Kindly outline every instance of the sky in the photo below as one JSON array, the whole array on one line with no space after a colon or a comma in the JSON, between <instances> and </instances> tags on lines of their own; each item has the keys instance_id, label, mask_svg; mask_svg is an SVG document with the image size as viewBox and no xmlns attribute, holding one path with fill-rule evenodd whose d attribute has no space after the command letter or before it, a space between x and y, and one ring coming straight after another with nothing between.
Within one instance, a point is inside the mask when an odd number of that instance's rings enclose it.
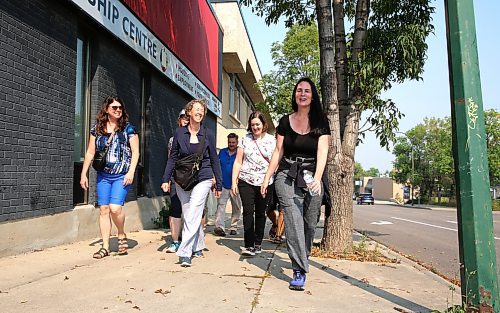
<instances>
[{"instance_id":1,"label":"sky","mask_svg":"<svg viewBox=\"0 0 500 313\"><path fill-rule=\"evenodd\" d=\"M400 111L406 115L400 121L399 131L405 132L423 122L424 118L431 117L442 118L451 114L447 53L444 1L433 1L436 11L433 16L435 31L427 40L428 48L428 58L426 62L422 81L409 81L396 86L381 96L384 98L392 99L397 105ZM500 12L500 1L492 0L475 0L474 4L483 104L484 110L493 109L500 111L500 83L496 76L500 74L500 62L495 56L500 49L499 36L494 21L498 21L498 12ZM283 23L267 26L263 18L257 17L249 8L241 7L247 28L259 65L262 75L273 70L273 61L270 54L271 44L276 41L281 42L285 35L286 29ZM377 168L381 173L392 169L392 164L394 157L390 151L380 147L378 140L372 133L368 133L363 143L356 148L355 160L361 164L364 169Z\"/></svg>"}]
</instances>

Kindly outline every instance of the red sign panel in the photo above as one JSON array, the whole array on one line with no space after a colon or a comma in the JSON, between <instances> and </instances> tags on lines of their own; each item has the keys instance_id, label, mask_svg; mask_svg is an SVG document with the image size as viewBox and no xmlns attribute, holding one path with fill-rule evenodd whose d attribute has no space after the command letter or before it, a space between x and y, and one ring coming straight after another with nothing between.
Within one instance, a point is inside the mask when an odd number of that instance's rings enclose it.
<instances>
[{"instance_id":1,"label":"red sign panel","mask_svg":"<svg viewBox=\"0 0 500 313\"><path fill-rule=\"evenodd\" d=\"M218 92L219 62L219 46L219 42L222 36L216 19L206 0L122 0L169 48L178 58L182 60L195 75L216 95L220 96Z\"/></svg>"}]
</instances>

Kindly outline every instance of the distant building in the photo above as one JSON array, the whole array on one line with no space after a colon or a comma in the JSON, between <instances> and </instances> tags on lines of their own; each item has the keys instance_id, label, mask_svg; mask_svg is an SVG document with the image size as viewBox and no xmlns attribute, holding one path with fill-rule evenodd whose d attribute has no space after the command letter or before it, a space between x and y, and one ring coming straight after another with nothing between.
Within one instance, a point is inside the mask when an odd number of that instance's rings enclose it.
<instances>
[{"instance_id":1,"label":"distant building","mask_svg":"<svg viewBox=\"0 0 500 313\"><path fill-rule=\"evenodd\" d=\"M255 110L255 105L260 102L264 102L264 96L261 91L255 84L262 79L261 73L240 7L239 1L235 0L212 0L211 3L222 28L224 35L222 50L222 110L220 115L217 120L217 132L218 136L217 145L219 149L227 146L227 134L232 132L236 133L241 137L247 133L247 124L249 115ZM269 132L274 134L274 125L270 117L266 115L269 126Z\"/></svg>"},{"instance_id":2,"label":"distant building","mask_svg":"<svg viewBox=\"0 0 500 313\"><path fill-rule=\"evenodd\" d=\"M358 191L360 193L371 193L375 200L394 201L398 199L403 200L404 194L404 186L395 182L392 178L384 177L363 177L358 181L362 182L360 186L355 186L355 191Z\"/></svg>"}]
</instances>

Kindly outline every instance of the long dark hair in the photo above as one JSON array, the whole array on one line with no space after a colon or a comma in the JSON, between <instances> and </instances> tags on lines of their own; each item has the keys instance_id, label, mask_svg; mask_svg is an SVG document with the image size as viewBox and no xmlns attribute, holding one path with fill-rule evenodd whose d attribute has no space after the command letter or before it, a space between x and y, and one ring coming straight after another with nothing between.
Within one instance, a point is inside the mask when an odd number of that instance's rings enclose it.
<instances>
[{"instance_id":1,"label":"long dark hair","mask_svg":"<svg viewBox=\"0 0 500 313\"><path fill-rule=\"evenodd\" d=\"M329 124L326 115L323 110L321 105L320 98L317 88L314 82L308 77L303 77L298 80L293 90L291 103L293 111L296 112L298 111L298 105L295 99L295 94L299 84L302 82L306 82L310 84L311 88L312 96L310 108L309 113L309 119L310 131L315 134L318 130L318 128Z\"/></svg>"},{"instance_id":2,"label":"long dark hair","mask_svg":"<svg viewBox=\"0 0 500 313\"><path fill-rule=\"evenodd\" d=\"M96 117L96 133L102 136L107 133L107 123L109 119L106 111L110 105L115 101L121 104L122 108L122 115L118 122L118 131L122 131L124 130L129 118L128 114L126 111L125 106L123 100L115 96L107 96L104 100L98 113Z\"/></svg>"}]
</instances>

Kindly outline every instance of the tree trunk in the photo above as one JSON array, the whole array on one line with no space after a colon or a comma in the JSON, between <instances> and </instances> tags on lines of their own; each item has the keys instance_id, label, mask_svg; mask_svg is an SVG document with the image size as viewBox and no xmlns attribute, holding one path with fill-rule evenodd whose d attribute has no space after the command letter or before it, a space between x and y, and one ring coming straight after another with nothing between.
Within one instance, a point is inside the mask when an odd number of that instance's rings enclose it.
<instances>
[{"instance_id":1,"label":"tree trunk","mask_svg":"<svg viewBox=\"0 0 500 313\"><path fill-rule=\"evenodd\" d=\"M352 160L348 160L346 165L341 152L342 147L340 133L339 107L337 96L337 81L335 67L335 59L334 42L332 18L332 4L331 0L316 0L316 11L318 23L320 50L320 64L321 72L320 76L322 99L329 120L331 132L332 132L327 163L327 167L329 182L329 190L332 196L332 212L325 222L323 238L321 245L322 249L330 251L342 251L349 250L352 245L352 204L351 195L347 196L350 189L352 195L352 186L353 164ZM346 203L346 199L350 199L350 203ZM349 183L345 184L348 177ZM346 168L349 169L346 173Z\"/></svg>"},{"instance_id":2,"label":"tree trunk","mask_svg":"<svg viewBox=\"0 0 500 313\"><path fill-rule=\"evenodd\" d=\"M346 124L346 118L349 113L348 90L349 83L348 82L347 67L348 63L347 58L347 54L345 30L344 19L344 0L334 0L333 3L334 25L335 47L335 65L337 81L337 94L339 106L340 122L340 137L343 138L344 132L344 128L341 126Z\"/></svg>"},{"instance_id":3,"label":"tree trunk","mask_svg":"<svg viewBox=\"0 0 500 313\"><path fill-rule=\"evenodd\" d=\"M351 94L347 78L337 82L340 74L331 69L327 73L323 70L329 63L320 63L323 103L327 105L327 111L332 132L332 136L328 158L328 167L329 189L332 196L332 208L330 216L326 219L321 247L324 250L340 253L352 250L352 242L353 219L352 202L354 166L354 156L358 133L359 121L359 111L355 104L361 92L356 83ZM329 42L331 34L331 1L317 1L316 3L320 41L320 51L321 61L333 58L334 53L322 46L321 42ZM363 49L363 44L366 33L370 0L359 0L357 4L356 13L355 30L351 62L357 62L358 55ZM342 34L337 34L335 42L335 61L342 63L337 65L337 69L343 69L344 76L347 68L347 52L345 48L345 33L342 41ZM337 32L344 32L344 12L338 5L343 5L343 1L335 0L335 14L334 25ZM343 94L338 94L338 100L330 98L333 94L328 92L329 88L337 87L336 83ZM339 101L343 96L347 97L341 110L339 110ZM331 80L336 80L332 84Z\"/></svg>"}]
</instances>

